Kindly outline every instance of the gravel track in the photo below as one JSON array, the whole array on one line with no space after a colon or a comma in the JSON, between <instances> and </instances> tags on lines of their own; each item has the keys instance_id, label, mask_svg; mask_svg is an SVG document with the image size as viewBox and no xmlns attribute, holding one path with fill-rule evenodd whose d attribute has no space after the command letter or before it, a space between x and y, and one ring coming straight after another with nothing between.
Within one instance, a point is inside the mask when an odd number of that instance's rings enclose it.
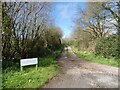
<instances>
[{"instance_id":1,"label":"gravel track","mask_svg":"<svg viewBox=\"0 0 120 90\"><path fill-rule=\"evenodd\" d=\"M43 88L118 88L118 69L117 67L113 67L105 65L95 63L86 61L79 58L75 55L70 47L68 47L69 51L69 57L66 57L65 54L65 50L63 51L61 55L58 59L58 63L60 66L59 71L59 75L55 77L43 86Z\"/></svg>"}]
</instances>

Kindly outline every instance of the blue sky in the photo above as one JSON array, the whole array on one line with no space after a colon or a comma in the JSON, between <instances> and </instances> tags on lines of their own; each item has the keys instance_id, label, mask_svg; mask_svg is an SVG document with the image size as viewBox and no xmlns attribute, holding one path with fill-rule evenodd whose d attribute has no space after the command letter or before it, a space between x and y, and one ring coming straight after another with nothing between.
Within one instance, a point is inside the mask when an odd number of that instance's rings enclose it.
<instances>
[{"instance_id":1,"label":"blue sky","mask_svg":"<svg viewBox=\"0 0 120 90\"><path fill-rule=\"evenodd\" d=\"M78 6L82 8L86 8L86 3L84 2L55 2L53 5L54 10L53 13L55 17L55 19L56 25L60 27L63 33L63 38L68 37L70 37L72 32L73 32L73 28L71 27L75 24L73 23L74 17L77 11L75 10L79 7Z\"/></svg>"}]
</instances>

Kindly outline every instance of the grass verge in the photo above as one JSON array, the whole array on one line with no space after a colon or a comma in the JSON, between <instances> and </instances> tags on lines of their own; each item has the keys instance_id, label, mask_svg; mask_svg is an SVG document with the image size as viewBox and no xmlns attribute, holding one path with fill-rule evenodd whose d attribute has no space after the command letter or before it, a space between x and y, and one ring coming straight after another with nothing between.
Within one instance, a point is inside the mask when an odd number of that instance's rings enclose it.
<instances>
[{"instance_id":1,"label":"grass verge","mask_svg":"<svg viewBox=\"0 0 120 90\"><path fill-rule=\"evenodd\" d=\"M23 71L20 71L20 67L17 66L13 64L13 66L11 67L9 67L3 70L3 81L2 85L4 87L2 87L3 89L8 88L37 88L41 87L48 81L56 75L57 75L58 71L58 66L55 60L59 55L61 53L62 49L59 50L54 52L53 55L51 55L47 57L39 58L39 61L38 68L36 71L35 66L27 66L23 68Z\"/></svg>"},{"instance_id":2,"label":"grass verge","mask_svg":"<svg viewBox=\"0 0 120 90\"><path fill-rule=\"evenodd\" d=\"M101 56L97 56L85 51L78 51L77 48L73 47L72 48L74 52L78 57L88 61L97 62L95 63L103 64L116 67L120 67L119 63L118 63L120 60L113 58L114 57L107 59L109 58L105 58Z\"/></svg>"}]
</instances>

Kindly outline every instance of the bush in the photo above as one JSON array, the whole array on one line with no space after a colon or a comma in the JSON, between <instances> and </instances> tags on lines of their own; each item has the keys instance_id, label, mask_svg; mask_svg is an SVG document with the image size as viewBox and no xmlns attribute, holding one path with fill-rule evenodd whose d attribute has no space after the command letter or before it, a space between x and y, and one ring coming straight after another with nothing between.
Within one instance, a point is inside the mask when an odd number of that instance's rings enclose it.
<instances>
[{"instance_id":1,"label":"bush","mask_svg":"<svg viewBox=\"0 0 120 90\"><path fill-rule=\"evenodd\" d=\"M112 57L117 57L118 55L118 46L117 42L118 44L118 39L117 35L111 35L108 37L104 37L99 40L96 45L95 49L96 55L101 55L107 58Z\"/></svg>"}]
</instances>

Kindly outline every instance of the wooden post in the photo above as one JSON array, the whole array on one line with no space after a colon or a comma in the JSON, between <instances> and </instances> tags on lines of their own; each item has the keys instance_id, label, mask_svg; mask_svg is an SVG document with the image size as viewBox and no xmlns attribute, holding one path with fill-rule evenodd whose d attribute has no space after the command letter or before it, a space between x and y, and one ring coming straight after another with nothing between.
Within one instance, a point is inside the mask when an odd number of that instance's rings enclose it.
<instances>
[{"instance_id":1,"label":"wooden post","mask_svg":"<svg viewBox=\"0 0 120 90\"><path fill-rule=\"evenodd\" d=\"M22 72L23 68L21 65L21 70Z\"/></svg>"},{"instance_id":2,"label":"wooden post","mask_svg":"<svg viewBox=\"0 0 120 90\"><path fill-rule=\"evenodd\" d=\"M38 66L36 63L36 69L37 71Z\"/></svg>"}]
</instances>

